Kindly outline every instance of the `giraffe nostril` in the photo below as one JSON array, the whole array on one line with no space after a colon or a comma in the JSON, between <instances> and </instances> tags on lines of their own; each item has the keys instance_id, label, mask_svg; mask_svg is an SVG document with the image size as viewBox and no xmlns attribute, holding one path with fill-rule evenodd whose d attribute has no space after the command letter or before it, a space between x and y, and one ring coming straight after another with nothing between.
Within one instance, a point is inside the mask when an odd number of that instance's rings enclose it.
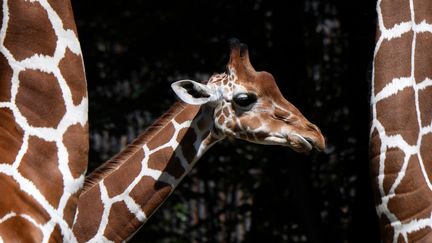
<instances>
[{"instance_id":1,"label":"giraffe nostril","mask_svg":"<svg viewBox=\"0 0 432 243\"><path fill-rule=\"evenodd\" d=\"M280 120L288 124L292 124L296 122L297 121L299 120L295 117L290 115L285 115L276 113L276 114L273 115L273 118L277 120Z\"/></svg>"},{"instance_id":2,"label":"giraffe nostril","mask_svg":"<svg viewBox=\"0 0 432 243\"><path fill-rule=\"evenodd\" d=\"M320 132L320 129L315 125L311 123L307 123L306 125L307 129L314 131Z\"/></svg>"}]
</instances>

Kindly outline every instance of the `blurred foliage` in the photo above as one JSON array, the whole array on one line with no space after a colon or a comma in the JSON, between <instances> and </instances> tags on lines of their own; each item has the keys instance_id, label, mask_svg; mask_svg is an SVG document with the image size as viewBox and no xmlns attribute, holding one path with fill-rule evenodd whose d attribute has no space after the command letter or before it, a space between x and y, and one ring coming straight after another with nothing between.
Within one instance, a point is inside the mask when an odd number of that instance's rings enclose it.
<instances>
[{"instance_id":1,"label":"blurred foliage","mask_svg":"<svg viewBox=\"0 0 432 243\"><path fill-rule=\"evenodd\" d=\"M248 0L230 1L200 1L196 0L174 1L144 1L74 0L73 5L83 51L89 87L91 146L89 172L116 153L161 115L176 99L170 88L170 83L182 78L201 80L216 72L223 72L228 59L227 38L236 37L249 45L252 62L256 69L269 71L274 75L284 96L299 108L308 119L319 126L326 137L328 146L325 152L300 155L282 147L254 145L240 141L225 141L213 147L200 161L190 175L186 177L170 198L130 242L373 242L379 242L378 227L370 185L368 162L368 127L369 123L368 84L374 43L375 15L375 1L356 2L329 0L279 1Z\"/></svg>"}]
</instances>

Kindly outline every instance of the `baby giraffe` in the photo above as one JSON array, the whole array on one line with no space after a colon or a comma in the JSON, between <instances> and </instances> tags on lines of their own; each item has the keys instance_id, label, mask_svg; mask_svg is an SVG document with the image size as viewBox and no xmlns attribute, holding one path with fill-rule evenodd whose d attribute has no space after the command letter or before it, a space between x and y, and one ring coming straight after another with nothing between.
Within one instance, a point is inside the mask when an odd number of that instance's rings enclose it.
<instances>
[{"instance_id":1,"label":"baby giraffe","mask_svg":"<svg viewBox=\"0 0 432 243\"><path fill-rule=\"evenodd\" d=\"M171 193L182 179L191 169L195 163L213 144L227 137L243 139L254 143L287 146L298 152L308 152L314 148L320 151L325 148L325 140L319 129L305 118L298 109L283 97L272 75L266 72L257 72L250 63L247 47L237 41L232 41L230 57L227 67L228 73L214 74L205 84L189 80L181 80L172 84L173 90L183 102L177 103L165 114L123 151L89 175L78 202L78 209L73 229L74 234L78 242L121 242L130 239Z\"/></svg>"}]
</instances>

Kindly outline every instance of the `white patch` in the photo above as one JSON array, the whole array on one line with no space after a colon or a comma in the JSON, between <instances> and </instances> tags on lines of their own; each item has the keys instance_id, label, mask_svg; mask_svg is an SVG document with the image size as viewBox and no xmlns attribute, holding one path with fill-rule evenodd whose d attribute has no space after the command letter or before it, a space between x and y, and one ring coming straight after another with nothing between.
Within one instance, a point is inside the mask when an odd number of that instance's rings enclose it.
<instances>
[{"instance_id":1,"label":"white patch","mask_svg":"<svg viewBox=\"0 0 432 243\"><path fill-rule=\"evenodd\" d=\"M412 87L414 80L410 77L404 77L400 78L397 78L393 79L391 83L387 84L377 95L372 98L374 98L373 103L376 103L381 100L389 97L396 94L404 89L408 87Z\"/></svg>"},{"instance_id":2,"label":"white patch","mask_svg":"<svg viewBox=\"0 0 432 243\"><path fill-rule=\"evenodd\" d=\"M136 218L141 222L145 222L147 220L147 216L146 216L144 211L142 211L141 207L134 201L132 197L128 196L126 196L124 201L127 207L131 213L135 214Z\"/></svg>"},{"instance_id":3,"label":"white patch","mask_svg":"<svg viewBox=\"0 0 432 243\"><path fill-rule=\"evenodd\" d=\"M9 213L5 215L1 218L0 219L0 224L1 224L11 218L12 218L16 216L16 213L12 212Z\"/></svg>"},{"instance_id":4,"label":"white patch","mask_svg":"<svg viewBox=\"0 0 432 243\"><path fill-rule=\"evenodd\" d=\"M425 80L417 84L417 86L418 90L422 90L428 87L432 86L432 80L428 78L425 79Z\"/></svg>"},{"instance_id":5,"label":"white patch","mask_svg":"<svg viewBox=\"0 0 432 243\"><path fill-rule=\"evenodd\" d=\"M415 24L413 27L413 30L418 33L429 32L431 32L432 34L432 25L428 23L424 20L419 24Z\"/></svg>"}]
</instances>

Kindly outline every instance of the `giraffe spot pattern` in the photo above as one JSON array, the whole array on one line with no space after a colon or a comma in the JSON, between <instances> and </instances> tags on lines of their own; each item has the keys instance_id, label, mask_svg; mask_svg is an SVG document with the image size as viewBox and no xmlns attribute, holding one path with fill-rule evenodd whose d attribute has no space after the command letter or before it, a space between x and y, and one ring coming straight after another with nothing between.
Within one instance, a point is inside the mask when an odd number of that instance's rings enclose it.
<instances>
[{"instance_id":1,"label":"giraffe spot pattern","mask_svg":"<svg viewBox=\"0 0 432 243\"><path fill-rule=\"evenodd\" d=\"M223 124L225 121L225 116L221 115L218 119L218 123L221 124Z\"/></svg>"},{"instance_id":2,"label":"giraffe spot pattern","mask_svg":"<svg viewBox=\"0 0 432 243\"><path fill-rule=\"evenodd\" d=\"M171 147L168 147L161 149L156 152L151 154L149 158L148 167L155 170L164 171L168 173L178 179L185 173L185 169L181 166L181 163L178 158L174 155L173 156L174 152Z\"/></svg>"},{"instance_id":3,"label":"giraffe spot pattern","mask_svg":"<svg viewBox=\"0 0 432 243\"><path fill-rule=\"evenodd\" d=\"M432 11L432 2L427 0L416 0L416 4L414 6L415 17L415 21L418 25L419 24L424 21L427 23L432 23L432 15L430 14Z\"/></svg>"},{"instance_id":4,"label":"giraffe spot pattern","mask_svg":"<svg viewBox=\"0 0 432 243\"><path fill-rule=\"evenodd\" d=\"M17 95L16 100L19 110L27 119L30 125L36 127L49 127L56 128L66 111L65 105L63 104L62 91L54 75L34 70L28 70L21 72L19 78L21 82ZM37 102L37 106L33 105Z\"/></svg>"},{"instance_id":5,"label":"giraffe spot pattern","mask_svg":"<svg viewBox=\"0 0 432 243\"><path fill-rule=\"evenodd\" d=\"M376 94L380 91L395 78L404 77L409 77L411 73L410 61L413 36L412 31L405 33L399 38L390 40L384 40L379 49L376 55L374 63L375 67L376 76L379 76L383 81L375 84L375 90ZM398 48L393 48L394 45L398 46ZM387 70L392 70L392 72L388 72Z\"/></svg>"},{"instance_id":6,"label":"giraffe spot pattern","mask_svg":"<svg viewBox=\"0 0 432 243\"><path fill-rule=\"evenodd\" d=\"M401 22L405 22L410 21L411 17L410 14L410 10L409 1L405 0L394 0L390 1L381 1L380 5L383 18L383 23L385 28L389 29L393 27L395 25L400 23Z\"/></svg>"},{"instance_id":7,"label":"giraffe spot pattern","mask_svg":"<svg viewBox=\"0 0 432 243\"><path fill-rule=\"evenodd\" d=\"M160 205L163 201L170 193L173 188L169 185L165 183L157 181L150 177L145 176L140 179L138 184L134 187L130 194L130 195L134 200L137 204L142 205L142 209L146 214L146 215L150 216L150 213L154 212L154 209Z\"/></svg>"},{"instance_id":8,"label":"giraffe spot pattern","mask_svg":"<svg viewBox=\"0 0 432 243\"><path fill-rule=\"evenodd\" d=\"M119 195L125 191L126 189L138 175L140 173L142 166L141 162L145 156L144 151L141 149L134 153L131 158L115 171L111 173L116 173L112 176L108 177L104 180L104 185L106 186L109 197L113 197ZM118 183L120 179L123 183Z\"/></svg>"},{"instance_id":9,"label":"giraffe spot pattern","mask_svg":"<svg viewBox=\"0 0 432 243\"><path fill-rule=\"evenodd\" d=\"M427 32L425 33L418 33L416 37L416 51L416 61L415 66L416 64L415 73L415 79L417 83L423 82L426 79L430 76L429 70L428 70L432 65L432 57L429 52L421 50L428 50L432 48L432 33Z\"/></svg>"},{"instance_id":10,"label":"giraffe spot pattern","mask_svg":"<svg viewBox=\"0 0 432 243\"><path fill-rule=\"evenodd\" d=\"M241 117L240 119L242 124L248 128L248 130L255 130L261 127L262 125L261 121L258 117L254 116L252 117Z\"/></svg>"},{"instance_id":11,"label":"giraffe spot pattern","mask_svg":"<svg viewBox=\"0 0 432 243\"><path fill-rule=\"evenodd\" d=\"M222 109L220 109L215 112L215 117L217 117L221 116L222 113Z\"/></svg>"},{"instance_id":12,"label":"giraffe spot pattern","mask_svg":"<svg viewBox=\"0 0 432 243\"><path fill-rule=\"evenodd\" d=\"M422 137L422 142L420 148L420 155L424 162L425 169L428 173L427 174L429 181L432 181L432 157L431 148L430 144L432 144L432 133L427 134Z\"/></svg>"},{"instance_id":13,"label":"giraffe spot pattern","mask_svg":"<svg viewBox=\"0 0 432 243\"><path fill-rule=\"evenodd\" d=\"M120 201L113 204L111 210L116 212L109 215L108 220L110 222L109 226L105 229L104 236L109 240L115 242L121 242L129 237L128 232L133 232L140 223L136 218L134 214L131 213L124 201ZM114 231L111 229L124 229L118 232L118 234L114 234ZM122 215L122 217L118 217L118 215Z\"/></svg>"},{"instance_id":14,"label":"giraffe spot pattern","mask_svg":"<svg viewBox=\"0 0 432 243\"><path fill-rule=\"evenodd\" d=\"M78 35L74 19L72 7L70 1L68 1L48 0L48 2L53 9L59 16L62 21L62 22L64 29L68 29L73 31L77 37ZM74 69L76 68L78 67L74 67Z\"/></svg>"},{"instance_id":15,"label":"giraffe spot pattern","mask_svg":"<svg viewBox=\"0 0 432 243\"><path fill-rule=\"evenodd\" d=\"M7 60L6 59L3 54L0 53L0 80L10 80L12 77L12 70L8 64ZM11 83L9 82L0 82L0 102L5 102L10 100L11 96Z\"/></svg>"},{"instance_id":16,"label":"giraffe spot pattern","mask_svg":"<svg viewBox=\"0 0 432 243\"><path fill-rule=\"evenodd\" d=\"M432 95L432 87L428 87L426 88L418 91L419 108L421 111L420 117L421 119L421 125L422 127L426 127L430 124L432 123L432 106L430 102L430 98Z\"/></svg>"},{"instance_id":17,"label":"giraffe spot pattern","mask_svg":"<svg viewBox=\"0 0 432 243\"><path fill-rule=\"evenodd\" d=\"M404 164L405 155L403 151L397 148L389 148L386 154L386 157L385 162L387 165L384 169L384 174L386 175L384 179L384 191L387 195L390 191L392 186L397 179L399 175L399 172Z\"/></svg>"},{"instance_id":18,"label":"giraffe spot pattern","mask_svg":"<svg viewBox=\"0 0 432 243\"><path fill-rule=\"evenodd\" d=\"M81 159L73 153L87 152L87 143L83 142L79 147L80 151L74 151L72 139L80 137L87 142L87 98L82 60L81 51L77 37L69 0L52 1L56 9L46 0L4 0L0 3L2 11L2 30L0 36L0 126L0 192L9 197L0 199L0 220L0 228L12 227L8 223L11 219L20 221L23 216L32 225L22 224L22 240L26 242L27 237L39 230L45 241L52 239L58 241L77 242L70 226L75 214L76 200L83 184L87 157L83 156L80 165L75 167L69 159ZM72 130L76 132L73 136L64 132ZM60 70L60 61L67 70ZM83 72L79 74L69 75L70 72ZM81 125L82 129L68 127ZM34 236L34 240L38 242L42 240ZM66 20L59 17L70 18Z\"/></svg>"},{"instance_id":19,"label":"giraffe spot pattern","mask_svg":"<svg viewBox=\"0 0 432 243\"><path fill-rule=\"evenodd\" d=\"M72 98L74 105L79 105L82 101L87 95L87 89L86 82L76 82L76 80L85 80L84 72L84 68L83 66L81 57L74 54L68 49L66 49L65 57L61 60L59 66L60 70L68 85L71 89Z\"/></svg>"},{"instance_id":20,"label":"giraffe spot pattern","mask_svg":"<svg viewBox=\"0 0 432 243\"><path fill-rule=\"evenodd\" d=\"M424 228L412 233L409 233L407 239L408 237L407 243L412 242L429 242L428 239L428 235L432 232L431 228Z\"/></svg>"},{"instance_id":21,"label":"giraffe spot pattern","mask_svg":"<svg viewBox=\"0 0 432 243\"><path fill-rule=\"evenodd\" d=\"M77 192L76 192L69 198L67 202L63 212L64 218L69 227L72 228L76 210L78 202L79 194L81 193Z\"/></svg>"},{"instance_id":22,"label":"giraffe spot pattern","mask_svg":"<svg viewBox=\"0 0 432 243\"><path fill-rule=\"evenodd\" d=\"M48 242L52 243L57 242L61 242L62 240L61 234L61 230L59 226L60 225L56 225L54 228L53 232L52 232L48 241Z\"/></svg>"},{"instance_id":23,"label":"giraffe spot pattern","mask_svg":"<svg viewBox=\"0 0 432 243\"><path fill-rule=\"evenodd\" d=\"M129 145L138 148L139 153L127 154L126 159L113 171L96 184L81 195L78 204L78 214L73 229L77 238L78 242L95 241L103 241L115 239L119 236L129 236L134 233L137 226L143 224L147 219L169 195L173 189L190 169L192 161L197 154L194 144L197 139L199 143L205 143L204 139L208 137L211 123L198 114L200 110L200 106L187 106L181 105L169 110L174 116L162 124L158 122L157 131L153 131L154 135L142 144ZM96 207L97 214L89 213L90 202L97 202ZM128 221L130 225L124 227L124 231L119 233L118 228L111 223L118 225L125 225ZM203 131L200 130L198 123L207 124ZM193 154L188 156L189 151ZM102 222L110 222L106 224Z\"/></svg>"},{"instance_id":24,"label":"giraffe spot pattern","mask_svg":"<svg viewBox=\"0 0 432 243\"><path fill-rule=\"evenodd\" d=\"M83 175L81 173L87 169L87 165L86 163L88 154L89 142L87 138L81 134L88 134L88 123L84 127L79 124L73 125L68 128L63 135L63 143L68 151L69 157L69 168L71 172L73 178L78 178Z\"/></svg>"},{"instance_id":25,"label":"giraffe spot pattern","mask_svg":"<svg viewBox=\"0 0 432 243\"><path fill-rule=\"evenodd\" d=\"M78 224L74 224L73 231L76 237L78 242L88 242L98 231L98 227L94 227L101 224L101 222L104 210L104 205L100 198L101 198L100 185L95 186L85 193L90 193L95 196L94 198L81 195L80 199L78 202L78 207L77 218L85 217L85 220L80 220ZM95 198L100 199L95 201Z\"/></svg>"},{"instance_id":26,"label":"giraffe spot pattern","mask_svg":"<svg viewBox=\"0 0 432 243\"><path fill-rule=\"evenodd\" d=\"M430 199L428 195L429 188L428 188L425 180L421 177L416 180L411 179L413 176L416 177L416 175L421 174L421 170L417 156L412 156L409 160L407 169L406 170L406 176L402 180L400 184L395 191L396 195L390 199L388 204L389 210L393 212L397 212L398 219L403 223L409 223L413 215L416 217L421 218L430 217L430 213L432 209L432 205L430 203ZM421 211L417 210L422 207ZM414 204L417 207L413 207Z\"/></svg>"},{"instance_id":27,"label":"giraffe spot pattern","mask_svg":"<svg viewBox=\"0 0 432 243\"><path fill-rule=\"evenodd\" d=\"M12 164L15 160L18 153L23 143L23 137L24 133L22 129L14 123L14 118L12 112L9 110L4 108L0 110L0 163L8 164Z\"/></svg>"},{"instance_id":28,"label":"giraffe spot pattern","mask_svg":"<svg viewBox=\"0 0 432 243\"><path fill-rule=\"evenodd\" d=\"M31 57L36 53L48 56L53 56L56 46L57 37L50 22L46 11L39 2L35 2L23 0L15 0L8 3L10 19L8 25L8 31L4 43L5 47L11 52L15 59L20 60Z\"/></svg>"},{"instance_id":29,"label":"giraffe spot pattern","mask_svg":"<svg viewBox=\"0 0 432 243\"><path fill-rule=\"evenodd\" d=\"M371 177L374 178L378 178L380 169L380 154L381 142L377 129L374 129L371 135L370 142L370 143L374 145L375 146L370 146L369 151L370 149L369 153L372 157L370 159L371 173ZM378 205L382 203L380 194L378 190L373 190L375 200L376 200Z\"/></svg>"},{"instance_id":30,"label":"giraffe spot pattern","mask_svg":"<svg viewBox=\"0 0 432 243\"><path fill-rule=\"evenodd\" d=\"M153 150L160 146L164 144L172 138L175 132L175 129L173 125L174 124L168 123L163 130L165 132L157 134L154 137L147 145L150 150Z\"/></svg>"},{"instance_id":31,"label":"giraffe spot pattern","mask_svg":"<svg viewBox=\"0 0 432 243\"><path fill-rule=\"evenodd\" d=\"M176 115L174 119L178 124L182 124L183 123L191 120L191 114L196 114L197 110L198 108L199 110L199 106L193 105L184 105L184 110Z\"/></svg>"},{"instance_id":32,"label":"giraffe spot pattern","mask_svg":"<svg viewBox=\"0 0 432 243\"><path fill-rule=\"evenodd\" d=\"M377 208L383 231L384 242L430 242L432 238L430 223L432 219L432 192L430 158L424 151L430 151L432 144L432 119L431 114L432 92L430 47L430 42L432 31L432 21L430 11L432 5L430 1L379 0L377 7L378 19L378 36L374 57L374 67L372 81L372 91L371 104L372 108L371 147L371 168L374 179Z\"/></svg>"},{"instance_id":33,"label":"giraffe spot pattern","mask_svg":"<svg viewBox=\"0 0 432 243\"><path fill-rule=\"evenodd\" d=\"M394 233L394 231L390 224L391 223L388 219L387 217L380 217L379 219L381 227L382 237L385 239L393 239Z\"/></svg>"},{"instance_id":34,"label":"giraffe spot pattern","mask_svg":"<svg viewBox=\"0 0 432 243\"><path fill-rule=\"evenodd\" d=\"M41 229L36 226L26 218L23 216L19 217L15 217L11 218L0 224L0 233L1 237L4 242L42 242L43 236ZM13 228L15 230L9 230Z\"/></svg>"},{"instance_id":35,"label":"giraffe spot pattern","mask_svg":"<svg viewBox=\"0 0 432 243\"><path fill-rule=\"evenodd\" d=\"M223 109L223 113L227 118L230 114L230 109L229 111L228 107L224 107Z\"/></svg>"},{"instance_id":36,"label":"giraffe spot pattern","mask_svg":"<svg viewBox=\"0 0 432 243\"><path fill-rule=\"evenodd\" d=\"M0 173L0 181L3 183L0 183L0 195L8 195L6 200L2 202L2 207L0 207L0 221L4 221L8 214L12 212L17 215L32 215L32 219L39 224L45 224L50 217L38 203L38 202L26 193L20 190L20 186L16 182L15 180L5 175ZM2 224L0 223L0 228ZM6 199L6 197L3 198Z\"/></svg>"},{"instance_id":37,"label":"giraffe spot pattern","mask_svg":"<svg viewBox=\"0 0 432 243\"><path fill-rule=\"evenodd\" d=\"M193 142L189 142L192 141L196 141L197 139L196 133L192 130L187 128L182 128L184 129L181 129L178 136L177 137L177 142L182 144L181 145L179 149L181 149L183 154L187 162L191 163L196 156L197 152ZM181 142L184 141L186 142Z\"/></svg>"},{"instance_id":38,"label":"giraffe spot pattern","mask_svg":"<svg viewBox=\"0 0 432 243\"><path fill-rule=\"evenodd\" d=\"M418 139L419 133L419 125L417 120L415 98L415 91L411 88L406 88L398 93L398 95L391 96L386 99L381 101L376 104L378 110L388 110L390 114L384 114L376 116L381 122L386 129L388 135L401 135L406 142L411 145L416 144ZM403 112L399 107L404 107Z\"/></svg>"},{"instance_id":39,"label":"giraffe spot pattern","mask_svg":"<svg viewBox=\"0 0 432 243\"><path fill-rule=\"evenodd\" d=\"M57 166L58 157L56 152L57 150L55 143L45 141L36 137L31 136L28 140L28 149L21 162L18 168L18 172L24 177L30 180L40 191L52 206L58 207L59 201L63 192L63 178ZM41 168L45 168L42 171Z\"/></svg>"}]
</instances>

